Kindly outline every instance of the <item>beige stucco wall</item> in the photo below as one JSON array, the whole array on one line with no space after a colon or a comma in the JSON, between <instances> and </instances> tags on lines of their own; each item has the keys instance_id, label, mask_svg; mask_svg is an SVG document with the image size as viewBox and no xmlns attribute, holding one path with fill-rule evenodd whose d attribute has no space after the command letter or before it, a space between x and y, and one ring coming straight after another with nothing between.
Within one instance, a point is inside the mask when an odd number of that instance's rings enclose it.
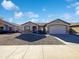
<instances>
[{"instance_id":1,"label":"beige stucco wall","mask_svg":"<svg viewBox=\"0 0 79 59\"><path fill-rule=\"evenodd\" d=\"M32 30L32 27L35 26L37 27L37 31L38 30L38 26L36 24L30 23L28 23L22 26L24 31L24 26L30 26L30 30Z\"/></svg>"},{"instance_id":2,"label":"beige stucco wall","mask_svg":"<svg viewBox=\"0 0 79 59\"><path fill-rule=\"evenodd\" d=\"M25 24L20 27L21 31L27 33L27 34L32 33L32 29L33 31L32 27L35 26L37 27L37 31L38 29L38 25L30 22L29 22ZM24 27L26 26L30 26L30 30L25 30Z\"/></svg>"}]
</instances>

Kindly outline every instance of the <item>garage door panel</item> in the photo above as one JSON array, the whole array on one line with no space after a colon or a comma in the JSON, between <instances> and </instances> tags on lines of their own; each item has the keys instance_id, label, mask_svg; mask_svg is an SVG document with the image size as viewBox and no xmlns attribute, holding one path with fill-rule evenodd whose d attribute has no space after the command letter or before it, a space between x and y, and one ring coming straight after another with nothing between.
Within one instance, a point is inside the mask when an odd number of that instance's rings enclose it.
<instances>
[{"instance_id":1,"label":"garage door panel","mask_svg":"<svg viewBox=\"0 0 79 59\"><path fill-rule=\"evenodd\" d=\"M52 34L65 34L66 32L66 26L60 25L53 25L55 26L50 26L49 29L49 33Z\"/></svg>"}]
</instances>

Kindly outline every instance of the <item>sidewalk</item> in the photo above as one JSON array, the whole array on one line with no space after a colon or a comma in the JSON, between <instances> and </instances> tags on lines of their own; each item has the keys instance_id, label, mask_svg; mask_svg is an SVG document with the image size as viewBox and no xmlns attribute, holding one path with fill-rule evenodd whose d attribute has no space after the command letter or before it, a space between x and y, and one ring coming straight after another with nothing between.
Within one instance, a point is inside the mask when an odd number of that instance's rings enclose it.
<instances>
[{"instance_id":1,"label":"sidewalk","mask_svg":"<svg viewBox=\"0 0 79 59\"><path fill-rule=\"evenodd\" d=\"M20 45L14 46L10 45L12 46L0 46L0 59L79 59L79 45Z\"/></svg>"}]
</instances>

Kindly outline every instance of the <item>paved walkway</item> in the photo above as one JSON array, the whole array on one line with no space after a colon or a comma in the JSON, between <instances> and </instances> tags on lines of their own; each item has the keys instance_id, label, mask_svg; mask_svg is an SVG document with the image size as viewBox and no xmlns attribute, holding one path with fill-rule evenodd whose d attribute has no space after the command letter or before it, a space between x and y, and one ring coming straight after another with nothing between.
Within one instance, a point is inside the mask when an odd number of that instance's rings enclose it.
<instances>
[{"instance_id":1,"label":"paved walkway","mask_svg":"<svg viewBox=\"0 0 79 59\"><path fill-rule=\"evenodd\" d=\"M12 46L0 46L0 59L79 59L79 45L20 45L14 46L10 45Z\"/></svg>"}]
</instances>

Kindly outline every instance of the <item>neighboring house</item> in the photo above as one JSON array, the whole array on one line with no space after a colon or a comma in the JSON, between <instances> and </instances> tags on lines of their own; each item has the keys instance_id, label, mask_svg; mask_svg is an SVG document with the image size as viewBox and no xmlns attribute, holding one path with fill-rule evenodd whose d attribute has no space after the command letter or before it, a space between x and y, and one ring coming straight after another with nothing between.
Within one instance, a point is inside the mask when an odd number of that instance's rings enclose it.
<instances>
[{"instance_id":1,"label":"neighboring house","mask_svg":"<svg viewBox=\"0 0 79 59\"><path fill-rule=\"evenodd\" d=\"M0 20L0 33L5 32L12 32L16 31L16 26L11 23L8 22L1 19Z\"/></svg>"},{"instance_id":2,"label":"neighboring house","mask_svg":"<svg viewBox=\"0 0 79 59\"><path fill-rule=\"evenodd\" d=\"M73 32L75 33L73 34L79 34L79 23L71 23L70 27L72 31Z\"/></svg>"},{"instance_id":3,"label":"neighboring house","mask_svg":"<svg viewBox=\"0 0 79 59\"><path fill-rule=\"evenodd\" d=\"M59 19L55 20L49 23L45 24L41 24L37 23L39 24L31 22L27 22L21 25L21 30L22 28L23 33L37 33L41 32L39 33L43 32L41 33L54 34L69 34L70 27L69 26L70 24L66 22Z\"/></svg>"}]
</instances>

